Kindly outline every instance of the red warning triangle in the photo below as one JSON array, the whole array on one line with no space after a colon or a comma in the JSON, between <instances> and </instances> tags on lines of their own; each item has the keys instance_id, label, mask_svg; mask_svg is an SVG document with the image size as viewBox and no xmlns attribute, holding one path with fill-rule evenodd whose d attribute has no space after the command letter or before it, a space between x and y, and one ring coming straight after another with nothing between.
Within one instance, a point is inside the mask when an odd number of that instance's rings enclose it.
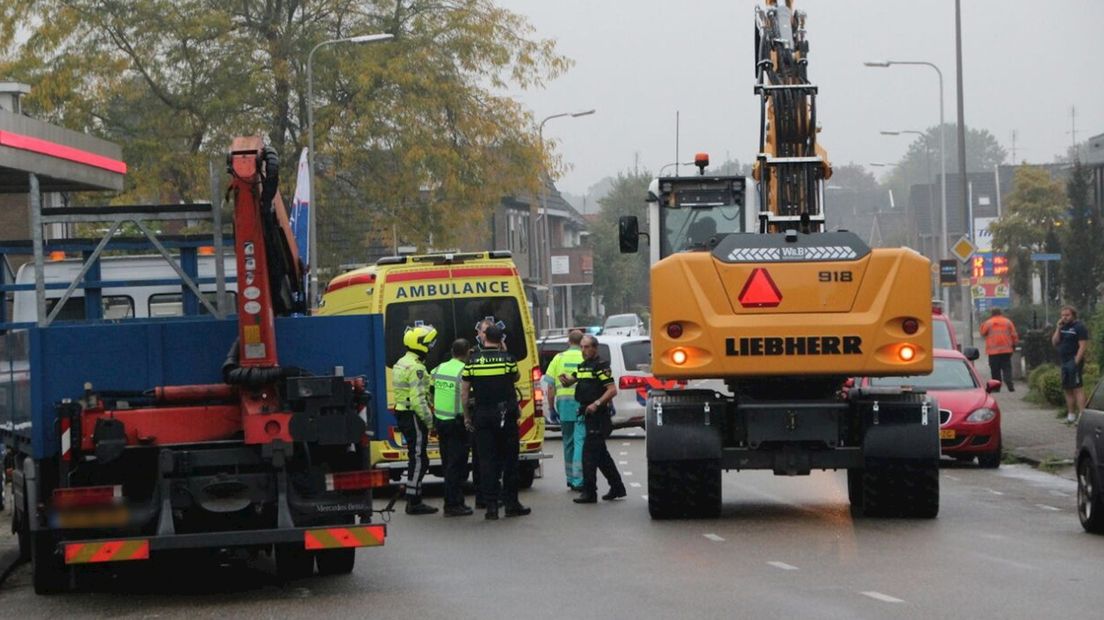
<instances>
[{"instance_id":1,"label":"red warning triangle","mask_svg":"<svg viewBox=\"0 0 1104 620\"><path fill-rule=\"evenodd\" d=\"M782 299L782 295L767 271L763 268L755 268L743 288L738 299L743 307L775 307L779 305Z\"/></svg>"}]
</instances>

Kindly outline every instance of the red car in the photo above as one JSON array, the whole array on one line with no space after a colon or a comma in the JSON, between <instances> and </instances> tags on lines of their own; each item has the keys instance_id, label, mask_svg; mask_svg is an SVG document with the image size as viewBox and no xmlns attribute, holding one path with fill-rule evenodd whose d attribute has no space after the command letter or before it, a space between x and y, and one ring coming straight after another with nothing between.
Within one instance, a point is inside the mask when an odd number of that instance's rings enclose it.
<instances>
[{"instance_id":1,"label":"red car","mask_svg":"<svg viewBox=\"0 0 1104 620\"><path fill-rule=\"evenodd\" d=\"M927 391L938 402L942 453L960 460L971 460L976 457L982 468L998 468L1001 460L1001 415L999 406L991 394L1000 390L1000 381L981 381L969 360L959 351L937 348L934 352L933 373L925 376L863 378L863 385L879 387L909 386Z\"/></svg>"}]
</instances>

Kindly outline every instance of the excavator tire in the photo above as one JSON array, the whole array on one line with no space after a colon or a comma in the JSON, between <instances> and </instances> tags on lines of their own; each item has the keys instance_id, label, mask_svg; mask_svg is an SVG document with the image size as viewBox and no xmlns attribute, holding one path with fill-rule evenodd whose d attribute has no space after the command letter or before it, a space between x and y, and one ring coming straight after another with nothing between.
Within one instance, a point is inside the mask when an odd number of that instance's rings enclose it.
<instances>
[{"instance_id":1,"label":"excavator tire","mask_svg":"<svg viewBox=\"0 0 1104 620\"><path fill-rule=\"evenodd\" d=\"M698 460L649 462L648 473L648 495L649 513L653 519L699 518L714 518L719 516L721 511L721 469L718 459Z\"/></svg>"},{"instance_id":2,"label":"excavator tire","mask_svg":"<svg viewBox=\"0 0 1104 620\"><path fill-rule=\"evenodd\" d=\"M862 476L862 513L869 517L936 518L939 510L939 474L938 463L924 464L902 463L865 466Z\"/></svg>"}]
</instances>

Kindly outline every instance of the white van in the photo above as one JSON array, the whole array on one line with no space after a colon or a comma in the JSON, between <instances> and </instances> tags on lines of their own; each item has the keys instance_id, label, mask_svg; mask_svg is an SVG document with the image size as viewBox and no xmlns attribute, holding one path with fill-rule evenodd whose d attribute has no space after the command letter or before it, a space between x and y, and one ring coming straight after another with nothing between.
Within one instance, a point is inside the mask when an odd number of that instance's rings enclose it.
<instances>
[{"instance_id":1,"label":"white van","mask_svg":"<svg viewBox=\"0 0 1104 620\"><path fill-rule=\"evenodd\" d=\"M182 284L177 273L160 254L101 257L100 262L100 282L116 283L102 288L103 318L109 320L132 318L166 317L183 315ZM83 267L83 259L64 259L45 262L45 283L69 285ZM37 320L35 290L18 290L13 294L12 323L33 322ZM215 306L216 293L214 256L202 255L198 257L198 278L212 280L198 285L208 300ZM55 320L81 320L85 319L84 288L76 288ZM230 313L236 312L236 261L231 251L224 258L228 308ZM34 264L30 262L19 267L15 283L33 285L35 281ZM64 293L65 288L48 288L47 293L47 313L51 312ZM199 312L206 315L207 309L199 303Z\"/></svg>"}]
</instances>

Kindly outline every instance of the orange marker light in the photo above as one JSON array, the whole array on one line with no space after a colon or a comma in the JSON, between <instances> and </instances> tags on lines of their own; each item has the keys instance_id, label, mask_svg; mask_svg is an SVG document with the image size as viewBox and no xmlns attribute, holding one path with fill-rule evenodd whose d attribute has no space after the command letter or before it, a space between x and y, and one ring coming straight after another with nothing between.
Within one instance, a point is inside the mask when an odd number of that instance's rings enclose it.
<instances>
[{"instance_id":1,"label":"orange marker light","mask_svg":"<svg viewBox=\"0 0 1104 620\"><path fill-rule=\"evenodd\" d=\"M671 356L672 362L676 365L682 365L686 363L688 356L685 350L681 349L677 349L672 352Z\"/></svg>"},{"instance_id":2,"label":"orange marker light","mask_svg":"<svg viewBox=\"0 0 1104 620\"><path fill-rule=\"evenodd\" d=\"M907 362L911 361L915 358L916 352L914 347L908 344L901 346L898 352L899 357L902 361Z\"/></svg>"}]
</instances>

